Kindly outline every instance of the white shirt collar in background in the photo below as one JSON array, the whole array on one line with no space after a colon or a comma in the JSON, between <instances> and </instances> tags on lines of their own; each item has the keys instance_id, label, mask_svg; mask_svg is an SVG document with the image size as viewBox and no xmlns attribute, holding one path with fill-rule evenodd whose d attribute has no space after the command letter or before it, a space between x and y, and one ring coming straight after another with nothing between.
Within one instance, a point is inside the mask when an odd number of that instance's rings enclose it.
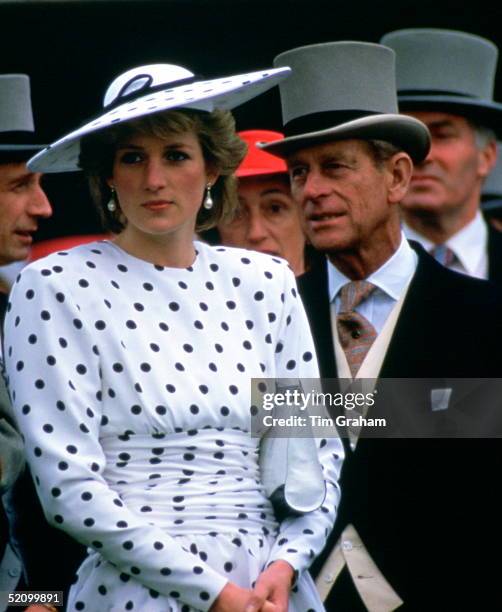
<instances>
[{"instance_id":1,"label":"white shirt collar in background","mask_svg":"<svg viewBox=\"0 0 502 612\"><path fill-rule=\"evenodd\" d=\"M487 253L488 235L488 230L485 222L479 210L474 219L452 237L446 241L445 245L453 251L458 260L451 267L451 269L479 278L488 278L488 257ZM405 224L403 224L403 229L407 238L419 242L429 253L435 244Z\"/></svg>"}]
</instances>

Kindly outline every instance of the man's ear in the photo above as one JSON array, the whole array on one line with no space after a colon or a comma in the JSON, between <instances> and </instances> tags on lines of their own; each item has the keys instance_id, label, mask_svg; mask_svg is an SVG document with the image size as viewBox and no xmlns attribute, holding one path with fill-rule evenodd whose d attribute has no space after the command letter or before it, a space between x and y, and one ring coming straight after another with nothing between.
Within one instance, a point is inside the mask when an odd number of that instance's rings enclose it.
<instances>
[{"instance_id":1,"label":"man's ear","mask_svg":"<svg viewBox=\"0 0 502 612\"><path fill-rule=\"evenodd\" d=\"M399 203L407 193L413 171L413 163L409 155L404 152L399 152L392 156L386 163L387 169L388 191L388 199L390 203Z\"/></svg>"},{"instance_id":2,"label":"man's ear","mask_svg":"<svg viewBox=\"0 0 502 612\"><path fill-rule=\"evenodd\" d=\"M497 159L497 150L496 141L491 140L486 146L479 150L478 155L478 170L479 176L483 179L487 177L495 166Z\"/></svg>"}]
</instances>

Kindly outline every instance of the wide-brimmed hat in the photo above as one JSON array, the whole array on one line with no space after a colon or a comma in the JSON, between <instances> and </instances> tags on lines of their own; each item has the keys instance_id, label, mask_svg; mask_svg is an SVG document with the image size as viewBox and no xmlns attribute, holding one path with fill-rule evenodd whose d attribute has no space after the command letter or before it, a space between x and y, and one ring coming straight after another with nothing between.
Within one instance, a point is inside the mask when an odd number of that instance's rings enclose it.
<instances>
[{"instance_id":1,"label":"wide-brimmed hat","mask_svg":"<svg viewBox=\"0 0 502 612\"><path fill-rule=\"evenodd\" d=\"M393 31L382 37L381 43L393 49L396 53L396 80L400 111L417 111L438 110L467 117L502 134L502 104L495 102L493 96L498 54L498 49L492 42L482 37L464 32L440 29L419 28Z\"/></svg>"},{"instance_id":2,"label":"wide-brimmed hat","mask_svg":"<svg viewBox=\"0 0 502 612\"><path fill-rule=\"evenodd\" d=\"M46 172L59 172L80 170L78 163L80 148L80 141L83 136L137 118L171 109L185 108L211 112L215 109L232 109L273 87L290 73L290 68L272 69L209 80L202 79L183 67L169 64L153 64L131 69L117 77L107 89L104 99L104 111L81 127L64 136L32 158L29 163L29 169Z\"/></svg>"},{"instance_id":3,"label":"wide-brimmed hat","mask_svg":"<svg viewBox=\"0 0 502 612\"><path fill-rule=\"evenodd\" d=\"M285 137L281 132L266 130L246 130L238 133L239 137L247 143L248 149L246 156L236 171L236 176L241 178L246 177L287 173L287 167L284 160L263 150L257 146L282 139Z\"/></svg>"},{"instance_id":4,"label":"wide-brimmed hat","mask_svg":"<svg viewBox=\"0 0 502 612\"><path fill-rule=\"evenodd\" d=\"M32 109L29 77L24 74L2 74L0 78L0 163L26 160L46 145L36 143L37 138L35 132Z\"/></svg>"},{"instance_id":5,"label":"wide-brimmed hat","mask_svg":"<svg viewBox=\"0 0 502 612\"><path fill-rule=\"evenodd\" d=\"M297 149L314 145L326 141L352 139L378 139L392 143L406 151L414 161L421 161L427 155L430 144L430 135L425 125L415 119L398 114L395 80L395 53L382 45L361 42L345 41L311 45L293 49L277 56L274 61L275 66L291 66L292 76L280 85L280 90L285 139L262 146L265 150L283 157Z\"/></svg>"}]
</instances>

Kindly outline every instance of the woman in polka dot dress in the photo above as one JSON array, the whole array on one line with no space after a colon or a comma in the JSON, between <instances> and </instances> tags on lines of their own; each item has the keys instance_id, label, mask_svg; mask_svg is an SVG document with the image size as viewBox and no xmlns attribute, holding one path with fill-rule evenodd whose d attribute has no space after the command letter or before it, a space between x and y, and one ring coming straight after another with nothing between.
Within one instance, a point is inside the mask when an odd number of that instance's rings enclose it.
<instances>
[{"instance_id":1,"label":"woman in polka dot dress","mask_svg":"<svg viewBox=\"0 0 502 612\"><path fill-rule=\"evenodd\" d=\"M5 352L9 386L33 475L48 519L90 548L71 590L67 610L173 612L208 610L216 612L303 612L324 610L306 568L321 550L334 521L339 495L337 484L342 452L339 439L319 440L319 453L327 484L327 496L321 509L278 523L261 484L258 460L259 440L250 436L250 377L314 377L318 375L311 336L291 271L283 260L256 253L193 242L194 229L215 224L232 209L232 174L244 155L244 145L236 136L229 111L209 108L230 105L265 89L264 81L278 81L274 71L231 78L208 94L209 86L183 74L170 84L164 73L180 67L157 65L130 71L114 81L108 92L120 90L106 115L57 142L32 160L31 167L54 171L84 168L115 240L91 243L47 256L24 269L13 289L6 323ZM198 94L202 108L191 108Z\"/></svg>"}]
</instances>

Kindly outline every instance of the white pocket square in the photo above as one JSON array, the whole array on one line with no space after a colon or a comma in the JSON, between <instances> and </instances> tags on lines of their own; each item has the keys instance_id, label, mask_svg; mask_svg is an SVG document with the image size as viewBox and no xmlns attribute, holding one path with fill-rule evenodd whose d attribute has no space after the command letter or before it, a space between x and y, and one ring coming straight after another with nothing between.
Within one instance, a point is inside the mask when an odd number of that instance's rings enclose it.
<instances>
[{"instance_id":1,"label":"white pocket square","mask_svg":"<svg viewBox=\"0 0 502 612\"><path fill-rule=\"evenodd\" d=\"M440 411L447 410L449 405L450 398L452 393L452 388L446 388L442 389L431 389L431 411Z\"/></svg>"}]
</instances>

